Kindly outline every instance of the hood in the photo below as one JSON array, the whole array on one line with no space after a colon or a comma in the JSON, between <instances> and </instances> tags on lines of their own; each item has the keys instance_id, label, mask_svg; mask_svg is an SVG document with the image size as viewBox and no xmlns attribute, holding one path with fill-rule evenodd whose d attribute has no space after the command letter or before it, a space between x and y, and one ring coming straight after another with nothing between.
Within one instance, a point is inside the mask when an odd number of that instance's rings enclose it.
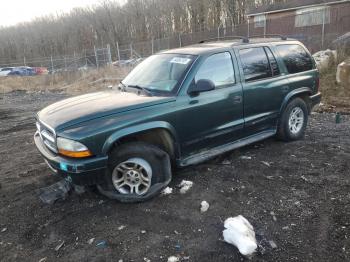
<instances>
[{"instance_id":1,"label":"hood","mask_svg":"<svg viewBox=\"0 0 350 262\"><path fill-rule=\"evenodd\" d=\"M98 92L69 98L53 104L41 110L37 115L39 120L48 125L56 130L62 129L86 121L105 116L145 107L162 103L165 103L176 100L172 97L142 96L135 93L130 93L114 91L106 91L104 92Z\"/></svg>"}]
</instances>

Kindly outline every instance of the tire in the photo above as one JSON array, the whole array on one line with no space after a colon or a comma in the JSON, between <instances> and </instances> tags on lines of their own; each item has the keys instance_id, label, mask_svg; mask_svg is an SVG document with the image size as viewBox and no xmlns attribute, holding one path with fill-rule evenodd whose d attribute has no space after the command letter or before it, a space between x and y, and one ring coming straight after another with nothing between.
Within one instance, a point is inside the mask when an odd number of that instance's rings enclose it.
<instances>
[{"instance_id":1,"label":"tire","mask_svg":"<svg viewBox=\"0 0 350 262\"><path fill-rule=\"evenodd\" d=\"M108 167L105 176L105 183L97 186L100 193L111 199L115 199L124 202L132 203L145 201L154 197L160 193L169 183L171 180L171 168L170 159L167 153L153 145L141 142L132 142L117 147L110 153Z\"/></svg>"},{"instance_id":2,"label":"tire","mask_svg":"<svg viewBox=\"0 0 350 262\"><path fill-rule=\"evenodd\" d=\"M304 100L298 97L289 102L280 118L277 133L278 138L284 141L294 141L302 139L304 136L307 125L308 119L308 114L309 114L307 106Z\"/></svg>"}]
</instances>

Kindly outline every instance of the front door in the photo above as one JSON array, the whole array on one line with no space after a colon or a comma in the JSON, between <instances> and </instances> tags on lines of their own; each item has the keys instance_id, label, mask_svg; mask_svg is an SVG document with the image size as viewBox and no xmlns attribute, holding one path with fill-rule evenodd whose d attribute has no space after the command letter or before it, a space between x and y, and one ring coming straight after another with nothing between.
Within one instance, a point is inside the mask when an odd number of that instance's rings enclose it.
<instances>
[{"instance_id":1,"label":"front door","mask_svg":"<svg viewBox=\"0 0 350 262\"><path fill-rule=\"evenodd\" d=\"M237 68L237 64L230 52L222 52L203 57L201 61L197 61L200 65L192 81L192 85L202 79L207 79L212 81L215 85L215 90L200 93L196 96L191 96L186 93L178 97L177 104L180 109L177 117L178 125L177 129L180 140L182 142L181 147L184 155L188 155L207 148L211 148L238 139L243 127L243 105L242 88L241 84L236 81L234 68Z\"/></svg>"}]
</instances>

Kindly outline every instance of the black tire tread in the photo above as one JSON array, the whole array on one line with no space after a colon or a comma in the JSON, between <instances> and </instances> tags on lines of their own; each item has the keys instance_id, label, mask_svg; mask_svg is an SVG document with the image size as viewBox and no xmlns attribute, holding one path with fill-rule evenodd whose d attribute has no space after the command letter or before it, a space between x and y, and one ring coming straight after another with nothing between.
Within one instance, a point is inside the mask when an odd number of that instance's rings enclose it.
<instances>
[{"instance_id":1,"label":"black tire tread","mask_svg":"<svg viewBox=\"0 0 350 262\"><path fill-rule=\"evenodd\" d=\"M293 141L301 139L304 135L307 124L308 118L308 114L309 114L307 105L305 101L301 98L300 97L296 97L289 102L285 108L279 120L276 137L279 139L286 142ZM295 106L298 106L302 108L304 112L304 123L303 130L301 131L299 136L295 137L292 136L289 132L288 125L289 115L291 111Z\"/></svg>"}]
</instances>

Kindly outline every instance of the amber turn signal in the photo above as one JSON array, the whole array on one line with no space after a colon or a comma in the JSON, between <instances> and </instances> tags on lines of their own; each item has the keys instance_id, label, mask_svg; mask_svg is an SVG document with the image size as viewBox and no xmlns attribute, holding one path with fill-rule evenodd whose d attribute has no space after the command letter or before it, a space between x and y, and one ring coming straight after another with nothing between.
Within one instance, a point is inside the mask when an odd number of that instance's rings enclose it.
<instances>
[{"instance_id":1,"label":"amber turn signal","mask_svg":"<svg viewBox=\"0 0 350 262\"><path fill-rule=\"evenodd\" d=\"M89 150L77 152L65 150L63 149L59 149L59 152L61 155L73 158L83 158L92 156L92 154Z\"/></svg>"}]
</instances>

